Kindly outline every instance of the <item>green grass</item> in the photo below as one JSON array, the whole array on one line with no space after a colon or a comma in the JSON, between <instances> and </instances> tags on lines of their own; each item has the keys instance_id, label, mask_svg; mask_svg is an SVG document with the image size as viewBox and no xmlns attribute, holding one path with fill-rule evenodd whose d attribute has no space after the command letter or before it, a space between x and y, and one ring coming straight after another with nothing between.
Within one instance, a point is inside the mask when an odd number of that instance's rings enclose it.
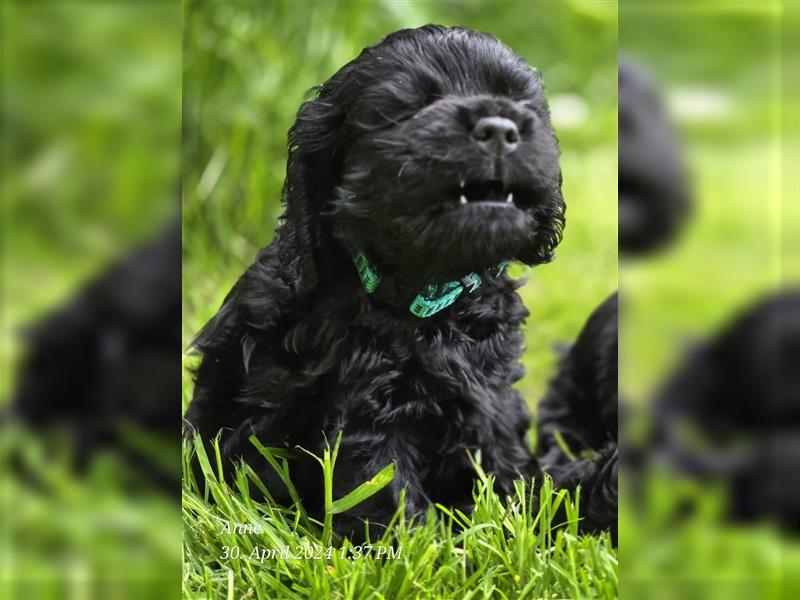
<instances>
[{"instance_id":1,"label":"green grass","mask_svg":"<svg viewBox=\"0 0 800 600\"><path fill-rule=\"evenodd\" d=\"M773 523L738 524L727 521L725 510L729 494L722 481L711 484L697 482L663 468L650 470L643 480L635 482L634 475L624 473L620 485L621 502L619 510L619 559L622 566L620 578L620 596L628 599L672 598L684 600L796 600L800 595L800 539Z\"/></svg>"},{"instance_id":2,"label":"green grass","mask_svg":"<svg viewBox=\"0 0 800 600\"><path fill-rule=\"evenodd\" d=\"M423 519L399 508L385 531L367 537L367 544L356 545L331 533L330 525L333 515L365 499L388 482L389 470L341 499L328 498L322 523L308 516L298 500L292 507L282 507L269 500L269 493L249 466L241 465L230 486L220 481L220 453L207 457L201 443L187 443L184 452L185 465L196 451L207 482L199 485L186 467L183 500L184 536L184 568L183 591L184 598L377 598L617 598L617 560L608 535L578 536L578 507L564 491L555 492L549 479L531 488L520 480L512 497L502 498L493 491L493 481L476 464L475 507L471 515L439 505L430 508ZM258 447L294 495L282 452ZM327 491L331 490L337 445L320 458L320 475ZM251 499L251 490L267 495L264 503ZM271 555L272 549L285 549L292 557ZM259 527L236 532L236 525Z\"/></svg>"},{"instance_id":3,"label":"green grass","mask_svg":"<svg viewBox=\"0 0 800 600\"><path fill-rule=\"evenodd\" d=\"M0 497L0 514L4 517L0 537L0 596L10 600L76 598L143 598L164 597L163 589L176 589L180 581L181 558L177 547L181 529L177 499L149 486L113 448L98 452L85 472L78 478L74 465L74 445L68 437L51 434L45 437L31 431L6 424L0 437L0 463L4 468ZM165 457L176 454L177 443L156 445L151 439L147 447Z\"/></svg>"}]
</instances>

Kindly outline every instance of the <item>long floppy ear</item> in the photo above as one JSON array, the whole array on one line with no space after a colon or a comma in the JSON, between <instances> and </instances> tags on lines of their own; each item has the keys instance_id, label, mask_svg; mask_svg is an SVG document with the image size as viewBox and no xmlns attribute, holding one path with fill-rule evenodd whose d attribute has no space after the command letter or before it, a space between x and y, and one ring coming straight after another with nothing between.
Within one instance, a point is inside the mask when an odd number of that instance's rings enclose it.
<instances>
[{"instance_id":1,"label":"long floppy ear","mask_svg":"<svg viewBox=\"0 0 800 600\"><path fill-rule=\"evenodd\" d=\"M289 152L286 178L283 191L283 201L286 207L286 225L293 233L299 261L300 276L299 289L311 289L317 282L320 251L326 240L322 214L331 198L341 173L341 150L344 146L343 129L348 105L351 99L347 76L351 68L348 64L319 88L316 98L306 102L299 109L295 123L289 130Z\"/></svg>"},{"instance_id":2,"label":"long floppy ear","mask_svg":"<svg viewBox=\"0 0 800 600\"><path fill-rule=\"evenodd\" d=\"M558 184L548 191L548 199L535 210L534 215L537 223L535 233L532 242L521 251L517 259L531 266L547 263L553 259L555 249L561 241L565 224L566 205L561 190L562 177L559 172Z\"/></svg>"}]
</instances>

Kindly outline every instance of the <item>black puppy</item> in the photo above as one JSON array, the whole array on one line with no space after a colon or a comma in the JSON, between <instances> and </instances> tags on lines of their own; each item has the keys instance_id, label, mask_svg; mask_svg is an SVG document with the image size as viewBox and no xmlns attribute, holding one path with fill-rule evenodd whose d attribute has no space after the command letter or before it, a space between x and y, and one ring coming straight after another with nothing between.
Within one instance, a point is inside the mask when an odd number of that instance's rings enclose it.
<instances>
[{"instance_id":1,"label":"black puppy","mask_svg":"<svg viewBox=\"0 0 800 600\"><path fill-rule=\"evenodd\" d=\"M334 497L340 497L394 461L397 473L391 485L340 518L336 527L345 534L361 528L360 519L383 523L394 513L401 488L407 488L406 509L417 512L433 502L469 508L474 475L467 452L480 452L483 468L496 476L498 491L511 492L513 480L532 471L532 458L525 440L530 414L512 384L522 376L523 319L528 314L503 266L512 259L535 265L548 262L561 238L565 207L560 191L559 155L539 74L495 37L465 29L429 26L393 33L349 63L319 88L316 98L302 105L289 135L289 158L283 197L286 209L276 236L235 285L219 311L198 336L194 345L202 354L194 397L184 419L207 441L221 432L221 448L226 462L242 458L255 468L277 500L288 501L287 493L247 439L254 434L267 446L302 447L318 454L343 431L334 484ZM322 478L317 464L297 451L289 468L308 510L321 511Z\"/></svg>"},{"instance_id":2,"label":"black puppy","mask_svg":"<svg viewBox=\"0 0 800 600\"><path fill-rule=\"evenodd\" d=\"M624 256L636 256L648 254L666 247L675 239L689 217L691 205L688 182L681 159L682 155L656 88L644 70L624 58L620 58L618 78L619 93L618 136L619 165L618 188L619 216L619 249Z\"/></svg>"},{"instance_id":3,"label":"black puppy","mask_svg":"<svg viewBox=\"0 0 800 600\"><path fill-rule=\"evenodd\" d=\"M155 238L123 256L66 302L25 333L27 352L20 366L10 412L11 418L25 423L35 431L48 435L54 430L64 430L74 444L77 470L88 468L98 449L110 449L126 458L146 480L173 494L180 494L180 463L178 459L176 411L171 401L180 391L180 366L176 358L180 348L181 286L180 281L181 232L179 219L174 218ZM143 453L126 438L125 431L139 428L158 441L160 448L173 447L176 459L171 467L164 461L154 461L151 454Z\"/></svg>"},{"instance_id":4,"label":"black puppy","mask_svg":"<svg viewBox=\"0 0 800 600\"><path fill-rule=\"evenodd\" d=\"M800 532L800 363L800 289L794 288L767 296L733 317L719 332L690 351L656 397L654 412L655 453L677 470L703 481L721 480L727 482L730 492L729 517L746 522L769 517L795 533Z\"/></svg>"},{"instance_id":5,"label":"black puppy","mask_svg":"<svg viewBox=\"0 0 800 600\"><path fill-rule=\"evenodd\" d=\"M618 461L618 296L614 294L604 301L591 315L574 344L563 357L557 374L550 383L546 396L539 405L538 442L537 461L540 469L552 477L557 488L575 490L580 484L581 529L585 531L609 529L615 539L617 534Z\"/></svg>"}]
</instances>

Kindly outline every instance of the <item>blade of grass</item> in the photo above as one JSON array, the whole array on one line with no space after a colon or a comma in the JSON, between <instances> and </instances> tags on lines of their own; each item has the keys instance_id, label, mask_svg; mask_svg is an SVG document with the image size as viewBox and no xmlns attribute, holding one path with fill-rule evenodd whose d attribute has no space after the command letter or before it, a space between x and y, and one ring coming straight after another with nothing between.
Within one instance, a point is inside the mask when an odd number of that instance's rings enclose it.
<instances>
[{"instance_id":1,"label":"blade of grass","mask_svg":"<svg viewBox=\"0 0 800 600\"><path fill-rule=\"evenodd\" d=\"M394 478L395 474L395 464L391 463L385 467L373 477L339 499L332 502L330 508L332 514L338 514L344 512L353 508L378 492L391 482Z\"/></svg>"}]
</instances>

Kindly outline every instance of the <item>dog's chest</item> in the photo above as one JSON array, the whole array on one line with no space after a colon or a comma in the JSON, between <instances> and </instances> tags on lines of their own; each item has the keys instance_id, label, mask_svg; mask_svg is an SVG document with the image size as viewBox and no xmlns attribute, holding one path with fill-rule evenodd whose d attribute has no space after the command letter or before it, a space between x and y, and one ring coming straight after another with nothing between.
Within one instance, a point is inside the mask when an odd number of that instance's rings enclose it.
<instances>
[{"instance_id":1,"label":"dog's chest","mask_svg":"<svg viewBox=\"0 0 800 600\"><path fill-rule=\"evenodd\" d=\"M475 422L501 418L507 404L514 395L511 386L523 373L518 360L524 346L520 325L525 312L516 295L491 296L493 310L464 310L435 321L413 322L396 318L384 311L364 309L362 305L352 306L333 293L289 331L285 338L294 355L288 367L303 384L297 395L307 398L292 406L309 406L308 399L318 408L324 424L334 427L347 423L382 430L391 425L419 428L437 421L450 429L468 421ZM330 314L352 315L356 318L329 318Z\"/></svg>"},{"instance_id":2,"label":"dog's chest","mask_svg":"<svg viewBox=\"0 0 800 600\"><path fill-rule=\"evenodd\" d=\"M501 390L509 386L508 372L516 357L510 354L501 356L491 352L477 340L464 336L412 336L382 335L364 331L348 337L340 347L335 376L339 405L345 410L369 416L374 422L407 420L460 419L471 412L490 407Z\"/></svg>"}]
</instances>

